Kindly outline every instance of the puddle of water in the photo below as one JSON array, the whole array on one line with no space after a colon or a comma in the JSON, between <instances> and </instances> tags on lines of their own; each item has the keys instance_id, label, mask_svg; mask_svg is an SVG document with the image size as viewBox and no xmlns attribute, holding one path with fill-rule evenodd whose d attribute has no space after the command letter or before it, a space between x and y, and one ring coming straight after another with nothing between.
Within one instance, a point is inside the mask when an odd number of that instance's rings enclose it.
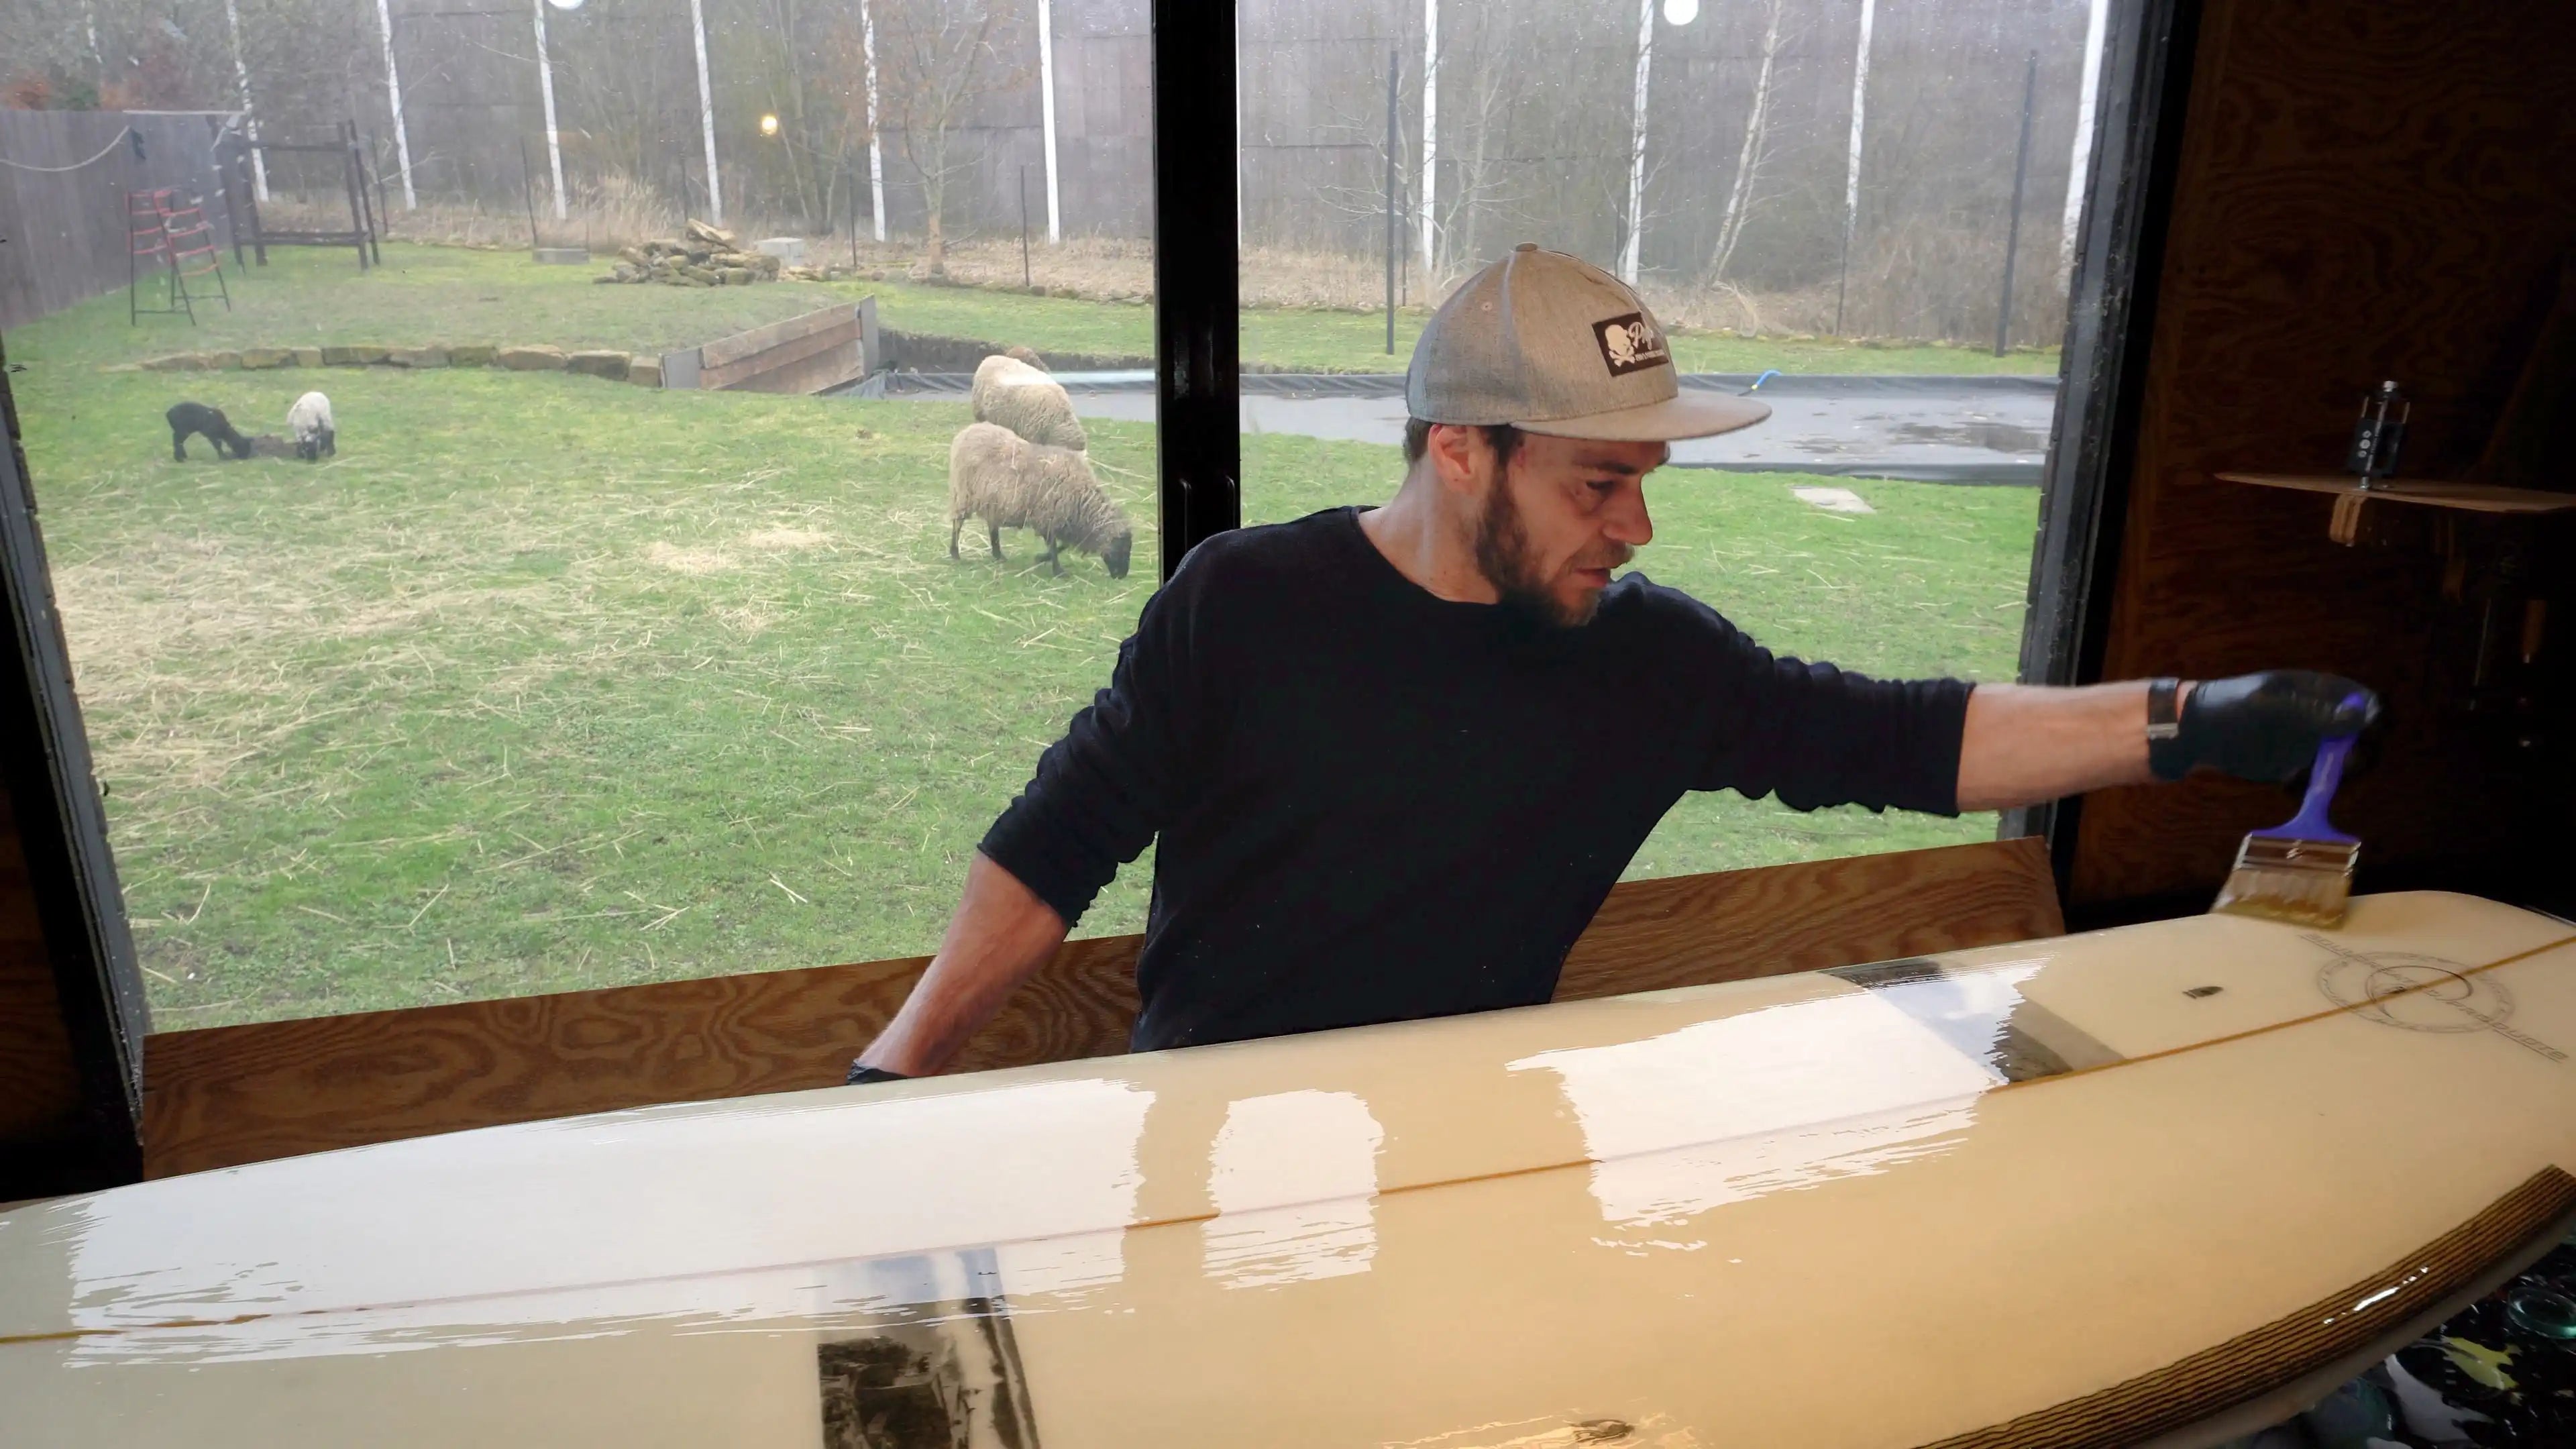
<instances>
[{"instance_id":1,"label":"puddle of water","mask_svg":"<svg viewBox=\"0 0 2576 1449\"><path fill-rule=\"evenodd\" d=\"M2041 430L1993 420L1970 420L1954 424L1896 423L1888 430L1895 439L1909 443L1961 445L2008 453L2031 453L2044 451L2047 436Z\"/></svg>"}]
</instances>

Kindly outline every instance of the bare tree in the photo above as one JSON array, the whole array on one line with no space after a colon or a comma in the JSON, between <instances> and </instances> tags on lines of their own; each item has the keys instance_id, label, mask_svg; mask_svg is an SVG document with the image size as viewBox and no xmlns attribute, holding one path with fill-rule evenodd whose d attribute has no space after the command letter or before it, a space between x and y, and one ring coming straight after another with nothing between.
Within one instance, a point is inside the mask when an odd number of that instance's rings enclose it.
<instances>
[{"instance_id":1,"label":"bare tree","mask_svg":"<svg viewBox=\"0 0 2576 1449\"><path fill-rule=\"evenodd\" d=\"M1001 18L997 0L877 0L875 6L881 128L898 133L901 155L920 183L925 211L924 272L933 276L945 274L947 192L951 181L974 170L981 156L960 156L954 142L980 92L1010 85L992 39Z\"/></svg>"},{"instance_id":2,"label":"bare tree","mask_svg":"<svg viewBox=\"0 0 2576 1449\"><path fill-rule=\"evenodd\" d=\"M1449 173L1445 190L1438 198L1436 235L1443 244L1433 266L1442 278L1482 257L1485 222L1517 198L1513 168L1504 157L1504 130L1514 99L1527 85L1526 58L1519 43L1527 30L1506 7L1477 5L1453 15L1439 58L1447 78L1449 123L1463 143L1448 153Z\"/></svg>"},{"instance_id":3,"label":"bare tree","mask_svg":"<svg viewBox=\"0 0 2576 1449\"><path fill-rule=\"evenodd\" d=\"M1763 27L1757 73L1737 163L1707 269L1712 284L1723 285L1753 208L1756 186L1764 162L1779 54L1782 47L1784 0L1760 0Z\"/></svg>"},{"instance_id":4,"label":"bare tree","mask_svg":"<svg viewBox=\"0 0 2576 1449\"><path fill-rule=\"evenodd\" d=\"M838 212L853 147L865 144L864 93L860 91L854 108L848 82L862 73L856 69L812 65L809 58L819 49L827 55L837 35L826 35L818 48L810 11L797 0L758 0L765 20L758 59L769 112L780 119L773 163L764 170L784 173L786 192L806 232L827 231Z\"/></svg>"}]
</instances>

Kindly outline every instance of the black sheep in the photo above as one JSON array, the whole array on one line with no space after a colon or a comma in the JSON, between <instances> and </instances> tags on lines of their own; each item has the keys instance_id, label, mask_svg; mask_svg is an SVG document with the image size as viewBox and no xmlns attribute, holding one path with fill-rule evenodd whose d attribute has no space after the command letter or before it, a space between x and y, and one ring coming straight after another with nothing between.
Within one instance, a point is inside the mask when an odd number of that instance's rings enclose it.
<instances>
[{"instance_id":1,"label":"black sheep","mask_svg":"<svg viewBox=\"0 0 2576 1449\"><path fill-rule=\"evenodd\" d=\"M191 435L203 435L216 449L217 459L226 459L228 447L232 458L249 458L252 452L251 440L237 432L220 409L193 402L181 402L168 410L165 416L172 430L174 460L186 462L185 443Z\"/></svg>"}]
</instances>

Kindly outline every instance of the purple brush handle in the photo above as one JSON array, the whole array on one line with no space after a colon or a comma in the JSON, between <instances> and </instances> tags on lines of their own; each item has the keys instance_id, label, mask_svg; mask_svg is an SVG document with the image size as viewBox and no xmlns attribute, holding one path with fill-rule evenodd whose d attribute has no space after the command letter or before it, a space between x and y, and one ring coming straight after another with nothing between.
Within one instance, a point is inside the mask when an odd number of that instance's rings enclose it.
<instances>
[{"instance_id":1,"label":"purple brush handle","mask_svg":"<svg viewBox=\"0 0 2576 1449\"><path fill-rule=\"evenodd\" d=\"M2359 838L2337 830L2331 823L2328 810L2357 735L2342 735L2321 741L2300 809L2291 819L2279 825L2250 832L2255 836L2323 841L2357 845ZM2343 708L2357 707L2364 698L2356 693L2343 701Z\"/></svg>"}]
</instances>

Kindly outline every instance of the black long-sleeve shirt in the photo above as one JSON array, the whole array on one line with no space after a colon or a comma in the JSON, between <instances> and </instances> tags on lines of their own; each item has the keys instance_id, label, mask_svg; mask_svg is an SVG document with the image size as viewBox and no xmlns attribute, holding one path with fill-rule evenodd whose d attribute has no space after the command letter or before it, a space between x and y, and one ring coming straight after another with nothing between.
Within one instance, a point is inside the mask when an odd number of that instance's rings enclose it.
<instances>
[{"instance_id":1,"label":"black long-sleeve shirt","mask_svg":"<svg viewBox=\"0 0 2576 1449\"><path fill-rule=\"evenodd\" d=\"M1592 622L1569 630L1536 625L1496 606L1441 601L1396 570L1346 509L1220 535L1200 545L1146 606L1107 687L1040 759L1034 779L987 833L980 848L1070 922L1159 834L1133 1044L1143 1050L1531 1004L1550 998L1565 955L1657 822L1685 791L1731 788L1805 809L1848 803L1952 814L1968 686L1955 680L1885 682L1768 653L1701 602L1631 572L1604 591Z\"/></svg>"}]
</instances>

